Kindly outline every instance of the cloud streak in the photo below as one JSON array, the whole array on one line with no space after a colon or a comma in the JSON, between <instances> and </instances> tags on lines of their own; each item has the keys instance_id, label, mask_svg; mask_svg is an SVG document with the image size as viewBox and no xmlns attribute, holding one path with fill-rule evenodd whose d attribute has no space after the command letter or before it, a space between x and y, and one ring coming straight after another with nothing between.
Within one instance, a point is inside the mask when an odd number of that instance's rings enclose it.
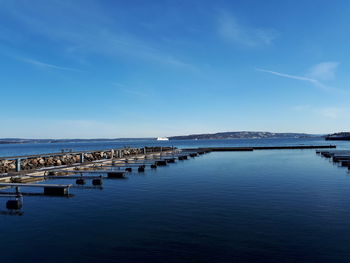
<instances>
[{"instance_id":1,"label":"cloud streak","mask_svg":"<svg viewBox=\"0 0 350 263\"><path fill-rule=\"evenodd\" d=\"M330 88L325 85L318 80L316 79L303 76L293 75L283 73L275 71L268 70L259 68L256 68L257 71L263 72L275 75L281 77L298 80L308 82L312 84L316 87L325 90L329 90Z\"/></svg>"},{"instance_id":2,"label":"cloud streak","mask_svg":"<svg viewBox=\"0 0 350 263\"><path fill-rule=\"evenodd\" d=\"M78 72L82 72L81 70L73 68L60 66L52 64L46 63L37 60L21 57L23 58L16 57L17 60L33 65L38 67L52 69L58 70L71 71Z\"/></svg>"}]
</instances>

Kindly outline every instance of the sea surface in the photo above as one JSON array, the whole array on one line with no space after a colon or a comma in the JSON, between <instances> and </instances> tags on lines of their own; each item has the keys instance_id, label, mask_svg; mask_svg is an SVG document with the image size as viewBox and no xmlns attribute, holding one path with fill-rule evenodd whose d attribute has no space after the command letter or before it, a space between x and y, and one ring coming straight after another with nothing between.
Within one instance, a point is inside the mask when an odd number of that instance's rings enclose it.
<instances>
[{"instance_id":1,"label":"sea surface","mask_svg":"<svg viewBox=\"0 0 350 263\"><path fill-rule=\"evenodd\" d=\"M159 146L172 146L180 148L201 147L226 147L235 146L240 147L263 146L278 146L301 145L325 145L336 144L339 148L348 147L349 142L345 141L326 141L320 137L310 138L277 138L255 139L243 139L209 140L172 140L168 141L146 140L142 140L140 139L136 140L106 141L86 142L56 143L36 143L14 144L0 144L0 157L9 156L27 155L49 153L54 153L63 151L80 151L113 149L117 148L130 147Z\"/></svg>"},{"instance_id":2,"label":"sea surface","mask_svg":"<svg viewBox=\"0 0 350 263\"><path fill-rule=\"evenodd\" d=\"M37 262L187 262L350 262L350 175L347 169L333 165L329 160L316 155L314 150L261 150L250 152L214 152L153 170L147 169L142 175L135 172L128 174L128 180L104 180L103 188L92 188L90 182L84 187L71 188L72 197L25 196L22 215L9 215L5 208L6 197L0 199L0 263ZM337 144L339 149L350 149L350 142L326 142L319 138L306 139L276 139L181 141L158 142L154 141L138 141L55 144L0 145L0 154L4 156L56 152L61 149L86 150L112 148L127 146L169 145L179 147L226 146L267 146ZM75 183L71 180L55 179L44 183ZM23 192L39 192L43 190L22 188Z\"/></svg>"}]
</instances>

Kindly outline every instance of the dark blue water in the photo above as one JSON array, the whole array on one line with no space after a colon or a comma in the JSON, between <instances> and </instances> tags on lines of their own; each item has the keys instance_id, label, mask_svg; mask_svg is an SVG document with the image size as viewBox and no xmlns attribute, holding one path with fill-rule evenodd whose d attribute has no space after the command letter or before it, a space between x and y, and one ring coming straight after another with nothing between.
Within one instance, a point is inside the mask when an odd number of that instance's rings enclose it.
<instances>
[{"instance_id":1,"label":"dark blue water","mask_svg":"<svg viewBox=\"0 0 350 263\"><path fill-rule=\"evenodd\" d=\"M0 215L0 262L156 262L350 262L350 178L347 170L332 165L328 160L316 155L314 150L274 150L268 151L211 153L197 158L179 162L153 171L148 170L142 175L132 172L127 180L105 180L103 189L92 189L72 188L73 198L26 197L22 216ZM73 183L68 180L49 180L50 183ZM350 143L340 142L341 148L350 148ZM282 145L288 142L275 140L273 145ZM302 140L294 140L295 144L306 143ZM4 200L0 200L0 211L4 206ZM263 141L253 140L256 146ZM186 142L193 145L204 142ZM248 142L236 140L241 145ZM226 144L216 141L207 143Z\"/></svg>"}]
</instances>

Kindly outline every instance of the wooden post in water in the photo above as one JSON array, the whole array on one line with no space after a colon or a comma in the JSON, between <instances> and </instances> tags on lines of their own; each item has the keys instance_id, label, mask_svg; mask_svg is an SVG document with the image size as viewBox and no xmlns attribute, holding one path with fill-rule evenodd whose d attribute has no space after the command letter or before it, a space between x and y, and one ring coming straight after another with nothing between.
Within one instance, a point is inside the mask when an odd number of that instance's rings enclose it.
<instances>
[{"instance_id":1,"label":"wooden post in water","mask_svg":"<svg viewBox=\"0 0 350 263\"><path fill-rule=\"evenodd\" d=\"M69 188L67 187L44 187L44 194L47 195L61 196L68 195L69 193Z\"/></svg>"},{"instance_id":2,"label":"wooden post in water","mask_svg":"<svg viewBox=\"0 0 350 263\"><path fill-rule=\"evenodd\" d=\"M83 163L84 163L84 153L80 153L80 162Z\"/></svg>"},{"instance_id":3,"label":"wooden post in water","mask_svg":"<svg viewBox=\"0 0 350 263\"><path fill-rule=\"evenodd\" d=\"M17 159L16 160L16 170L18 173L21 169L21 159L19 158Z\"/></svg>"}]
</instances>

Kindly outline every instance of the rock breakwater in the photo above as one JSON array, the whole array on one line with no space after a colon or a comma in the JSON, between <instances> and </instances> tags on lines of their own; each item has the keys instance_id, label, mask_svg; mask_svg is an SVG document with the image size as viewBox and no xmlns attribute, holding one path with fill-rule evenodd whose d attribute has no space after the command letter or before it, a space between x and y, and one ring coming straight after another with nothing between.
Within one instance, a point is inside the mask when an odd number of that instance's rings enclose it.
<instances>
[{"instance_id":1,"label":"rock breakwater","mask_svg":"<svg viewBox=\"0 0 350 263\"><path fill-rule=\"evenodd\" d=\"M47 167L59 166L66 165L72 165L77 163L88 162L107 159L125 157L140 154L170 150L173 148L169 147L146 147L144 148L132 148L114 149L99 151L80 152L68 153L60 153L47 155L43 155L29 156L30 157L23 156L19 158L4 158L0 159L0 173L16 172L18 166L17 162L19 162L20 170L24 171L37 169Z\"/></svg>"}]
</instances>

